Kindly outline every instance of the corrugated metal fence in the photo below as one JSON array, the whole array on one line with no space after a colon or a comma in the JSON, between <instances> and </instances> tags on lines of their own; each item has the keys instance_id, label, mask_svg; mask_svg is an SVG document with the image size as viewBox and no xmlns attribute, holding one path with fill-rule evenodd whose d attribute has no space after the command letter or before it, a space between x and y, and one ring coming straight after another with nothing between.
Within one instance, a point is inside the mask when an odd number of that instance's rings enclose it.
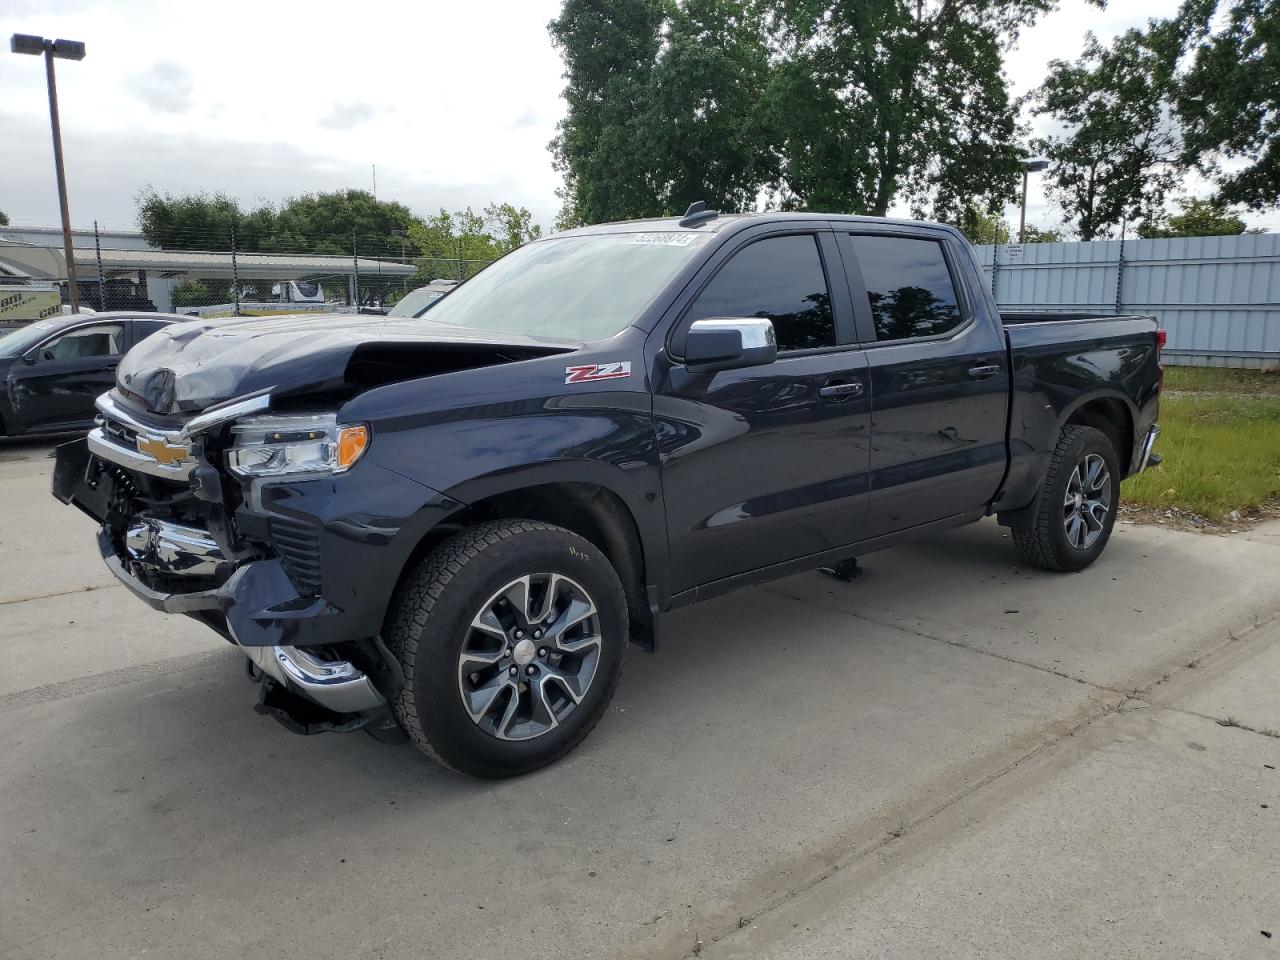
<instances>
[{"instance_id":1,"label":"corrugated metal fence","mask_svg":"<svg viewBox=\"0 0 1280 960\"><path fill-rule=\"evenodd\" d=\"M1280 233L1241 236L1014 245L977 247L990 287L1000 308L1014 312L1058 311L1156 315L1169 334L1165 355L1169 362L1187 365L1269 368L1280 366Z\"/></svg>"}]
</instances>

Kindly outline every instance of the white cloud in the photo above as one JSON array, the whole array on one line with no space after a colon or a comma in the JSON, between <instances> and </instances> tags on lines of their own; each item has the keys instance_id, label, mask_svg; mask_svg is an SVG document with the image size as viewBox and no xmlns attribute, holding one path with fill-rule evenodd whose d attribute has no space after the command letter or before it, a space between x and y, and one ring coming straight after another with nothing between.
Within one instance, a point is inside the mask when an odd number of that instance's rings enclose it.
<instances>
[{"instance_id":1,"label":"white cloud","mask_svg":"<svg viewBox=\"0 0 1280 960\"><path fill-rule=\"evenodd\" d=\"M170 61L161 61L139 73L131 74L127 81L130 90L150 108L161 113L180 114L191 110L194 84L190 71L180 64Z\"/></svg>"},{"instance_id":2,"label":"white cloud","mask_svg":"<svg viewBox=\"0 0 1280 960\"><path fill-rule=\"evenodd\" d=\"M348 130L359 125L370 121L380 112L379 108L373 104L361 102L340 102L333 104L329 111L319 121L320 125L326 128L334 130Z\"/></svg>"},{"instance_id":3,"label":"white cloud","mask_svg":"<svg viewBox=\"0 0 1280 960\"><path fill-rule=\"evenodd\" d=\"M555 218L559 180L546 147L563 112L563 66L547 35L545 24L559 13L560 0L472 0L465 4L424 4L414 0L387 0L355 18L340 0L315 0L305 7L248 0L222 0L216 14L164 0L0 0L8 17L5 30L79 39L88 44L85 61L58 63L58 83L66 147L72 216L77 225L132 226L135 193L147 183L171 192L225 192L251 203L261 198L276 202L300 192L369 186L371 165L377 165L379 197L403 201L420 213L498 200L528 206L545 227ZM0 206L16 223L57 224L43 72L37 57L0 56ZM1036 85L1049 58L1077 56L1087 28L1106 38L1147 18L1172 13L1178 0L1114 0L1104 13L1080 0L1064 0L1060 9L1025 34L1006 64L1017 94ZM1033 177L1028 222L1052 223Z\"/></svg>"}]
</instances>

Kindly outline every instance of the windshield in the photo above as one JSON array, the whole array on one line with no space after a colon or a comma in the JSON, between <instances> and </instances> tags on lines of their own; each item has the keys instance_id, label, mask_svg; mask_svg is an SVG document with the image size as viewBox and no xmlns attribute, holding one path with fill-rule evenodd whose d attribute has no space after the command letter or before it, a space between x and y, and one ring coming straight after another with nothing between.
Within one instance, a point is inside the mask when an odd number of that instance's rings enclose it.
<instances>
[{"instance_id":1,"label":"windshield","mask_svg":"<svg viewBox=\"0 0 1280 960\"><path fill-rule=\"evenodd\" d=\"M0 337L0 358L12 358L18 356L56 330L59 324L49 321L42 321L19 328Z\"/></svg>"},{"instance_id":2,"label":"windshield","mask_svg":"<svg viewBox=\"0 0 1280 960\"><path fill-rule=\"evenodd\" d=\"M423 287L409 292L387 311L387 315L393 317L418 317L432 303L445 294L441 291Z\"/></svg>"},{"instance_id":3,"label":"windshield","mask_svg":"<svg viewBox=\"0 0 1280 960\"><path fill-rule=\"evenodd\" d=\"M613 336L635 321L660 290L703 246L710 235L688 232L602 234L562 237L530 243L491 265L431 308L430 322L562 340L591 341Z\"/></svg>"}]
</instances>

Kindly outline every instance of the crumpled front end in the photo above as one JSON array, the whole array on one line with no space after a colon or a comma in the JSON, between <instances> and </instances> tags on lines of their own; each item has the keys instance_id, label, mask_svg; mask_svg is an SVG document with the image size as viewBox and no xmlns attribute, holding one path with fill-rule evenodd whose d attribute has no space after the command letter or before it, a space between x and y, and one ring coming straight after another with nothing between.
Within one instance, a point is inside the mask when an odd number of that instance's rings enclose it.
<instances>
[{"instance_id":1,"label":"crumpled front end","mask_svg":"<svg viewBox=\"0 0 1280 960\"><path fill-rule=\"evenodd\" d=\"M238 477L226 468L235 425L270 407L266 394L226 404L185 420L144 413L115 392L100 397L98 424L87 437L58 447L52 487L56 498L76 506L99 522L98 545L104 562L121 583L153 609L196 618L245 650L252 676L264 680L258 708L303 733L356 728L390 731L396 727L386 703L400 681L399 667L378 638L387 600L411 548L451 504L430 489L368 462L341 476Z\"/></svg>"}]
</instances>

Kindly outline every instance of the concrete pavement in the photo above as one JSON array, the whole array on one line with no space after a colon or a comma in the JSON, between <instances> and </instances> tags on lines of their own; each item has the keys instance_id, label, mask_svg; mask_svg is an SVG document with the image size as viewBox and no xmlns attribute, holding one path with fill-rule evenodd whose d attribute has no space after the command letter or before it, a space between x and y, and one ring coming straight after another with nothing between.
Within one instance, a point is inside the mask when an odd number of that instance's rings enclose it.
<instances>
[{"instance_id":1,"label":"concrete pavement","mask_svg":"<svg viewBox=\"0 0 1280 960\"><path fill-rule=\"evenodd\" d=\"M656 657L632 651L615 705L585 744L560 765L519 780L493 784L452 777L416 754L357 735L299 738L254 713L239 654L206 629L147 611L100 570L88 521L48 499L44 447L0 448L0 648L10 669L0 688L0 955L7 957L409 957L954 956L1271 956L1280 946L1280 830L1280 739L1244 728L1278 727L1274 693L1280 674L1280 543L1122 526L1101 562L1071 577L1016 569L1006 533L992 522L865 558L866 575L849 585L810 573L673 614Z\"/></svg>"}]
</instances>

